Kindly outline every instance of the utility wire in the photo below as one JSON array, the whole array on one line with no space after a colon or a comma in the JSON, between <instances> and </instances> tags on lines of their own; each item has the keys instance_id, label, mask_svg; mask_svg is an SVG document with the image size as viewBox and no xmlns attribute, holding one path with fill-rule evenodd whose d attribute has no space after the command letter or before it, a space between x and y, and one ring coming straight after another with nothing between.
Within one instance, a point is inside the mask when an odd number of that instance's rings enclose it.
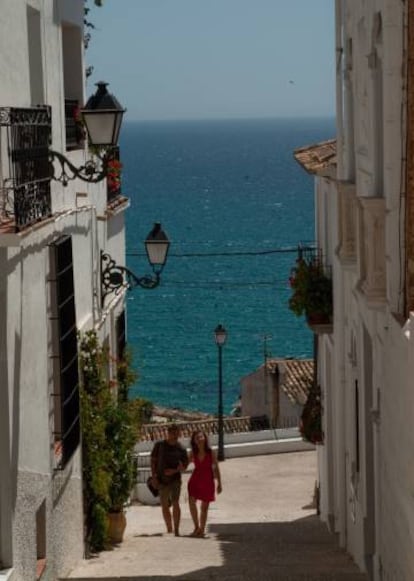
<instances>
[{"instance_id":1,"label":"utility wire","mask_svg":"<svg viewBox=\"0 0 414 581\"><path fill-rule=\"evenodd\" d=\"M298 253L298 246L293 247L281 248L276 249L257 251L236 251L196 253L169 253L169 257L187 258L194 257L208 257L231 256L253 256L273 254L282 253ZM126 256L136 256L141 257L147 255L144 253L130 252L126 252ZM314 247L310 246L308 247L302 246L301 249L304 250L313 249Z\"/></svg>"},{"instance_id":2,"label":"utility wire","mask_svg":"<svg viewBox=\"0 0 414 581\"><path fill-rule=\"evenodd\" d=\"M285 286L277 286L277 281L258 281L242 282L222 281L224 282L216 281L182 281L172 280L168 279L168 280L163 281L163 287L177 286L200 287L204 288L215 287L251 287L268 286L280 290L284 290L288 288L288 284Z\"/></svg>"}]
</instances>

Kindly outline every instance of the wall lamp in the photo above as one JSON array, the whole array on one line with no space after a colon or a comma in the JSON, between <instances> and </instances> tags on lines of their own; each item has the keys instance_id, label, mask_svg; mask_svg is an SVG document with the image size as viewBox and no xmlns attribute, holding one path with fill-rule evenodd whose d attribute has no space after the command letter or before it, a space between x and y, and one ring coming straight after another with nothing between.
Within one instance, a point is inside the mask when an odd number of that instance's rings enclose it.
<instances>
[{"instance_id":1,"label":"wall lamp","mask_svg":"<svg viewBox=\"0 0 414 581\"><path fill-rule=\"evenodd\" d=\"M96 84L97 90L88 100L84 108L80 110L81 119L87 133L89 145L93 150L94 158L89 160L82 167L77 167L60 152L49 150L49 159L51 166L51 177L66 186L70 180L78 178L89 183L96 183L102 180L107 176L108 168L108 163L112 158L112 149L117 145L123 116L125 110L114 96L107 91L107 83L101 81Z\"/></svg>"},{"instance_id":2,"label":"wall lamp","mask_svg":"<svg viewBox=\"0 0 414 581\"><path fill-rule=\"evenodd\" d=\"M119 293L121 289L125 287L132 288L139 286L146 289L152 289L158 286L160 282L160 275L166 263L170 242L160 223L155 223L152 229L145 240L145 245L148 261L153 270L153 275L146 275L139 277L126 267L117 265L108 253L101 252L101 303L103 307L105 297L112 292Z\"/></svg>"}]
</instances>

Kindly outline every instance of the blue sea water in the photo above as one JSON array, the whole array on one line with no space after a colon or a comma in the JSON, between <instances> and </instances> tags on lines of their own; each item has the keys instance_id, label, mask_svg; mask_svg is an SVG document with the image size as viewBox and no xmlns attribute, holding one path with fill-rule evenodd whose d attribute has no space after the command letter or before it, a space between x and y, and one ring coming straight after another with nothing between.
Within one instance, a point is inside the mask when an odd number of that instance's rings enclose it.
<instances>
[{"instance_id":1,"label":"blue sea water","mask_svg":"<svg viewBox=\"0 0 414 581\"><path fill-rule=\"evenodd\" d=\"M290 292L287 280L297 255L291 252L265 253L275 249L288 249L314 239L313 179L294 161L293 152L295 148L334 137L335 129L333 119L281 119L270 120L151 122L125 123L121 141L124 192L131 200L131 207L127 214L127 265L140 276L150 271L144 252L143 242L154 221L160 221L172 242L168 262L163 272L161 285L155 290L136 289L127 294L128 338L139 379L131 392L150 399L156 404L215 413L217 409L218 353L213 330L220 322L228 330L228 339L223 349L223 378L225 413L230 411L240 392L240 380L263 363L265 350L273 357L307 357L312 355L312 336L303 323L289 311L287 304Z\"/></svg>"}]
</instances>

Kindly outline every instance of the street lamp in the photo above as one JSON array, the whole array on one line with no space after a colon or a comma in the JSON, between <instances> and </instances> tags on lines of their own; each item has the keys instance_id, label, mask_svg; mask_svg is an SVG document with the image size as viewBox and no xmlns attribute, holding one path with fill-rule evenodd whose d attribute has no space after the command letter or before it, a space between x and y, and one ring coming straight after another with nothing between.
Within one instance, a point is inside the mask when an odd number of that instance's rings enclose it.
<instances>
[{"instance_id":1,"label":"street lamp","mask_svg":"<svg viewBox=\"0 0 414 581\"><path fill-rule=\"evenodd\" d=\"M219 461L224 461L224 436L223 413L223 393L222 370L222 350L227 338L227 332L223 326L219 324L214 331L215 335L215 339L218 349L218 362L219 366L218 370L219 374L218 399L218 454L217 456Z\"/></svg>"},{"instance_id":2,"label":"street lamp","mask_svg":"<svg viewBox=\"0 0 414 581\"><path fill-rule=\"evenodd\" d=\"M104 179L108 172L108 162L112 159L113 149L117 144L123 116L125 110L114 96L107 91L107 82L99 81L95 94L90 97L84 108L80 110L81 118L86 130L89 144L94 150L95 157L99 160L99 164L93 159L88 160L83 166L77 167L60 152L49 150L49 157L51 168L51 177L66 186L70 180L77 178L89 183L96 183ZM60 165L54 165L55 160Z\"/></svg>"},{"instance_id":3,"label":"street lamp","mask_svg":"<svg viewBox=\"0 0 414 581\"><path fill-rule=\"evenodd\" d=\"M148 260L153 270L153 275L146 275L139 277L127 267L117 265L116 263L108 253L101 252L101 303L103 307L105 297L112 292L119 293L121 289L125 287L132 288L138 286L147 289L152 289L158 286L160 282L160 275L166 263L170 242L160 223L156 222L145 240L145 246Z\"/></svg>"}]
</instances>

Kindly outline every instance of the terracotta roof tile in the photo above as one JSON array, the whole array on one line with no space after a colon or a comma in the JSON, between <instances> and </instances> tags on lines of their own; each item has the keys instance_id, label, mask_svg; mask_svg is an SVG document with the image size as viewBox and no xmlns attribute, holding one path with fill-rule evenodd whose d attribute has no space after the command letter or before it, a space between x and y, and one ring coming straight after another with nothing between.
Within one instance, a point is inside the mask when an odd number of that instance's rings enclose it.
<instances>
[{"instance_id":1,"label":"terracotta roof tile","mask_svg":"<svg viewBox=\"0 0 414 581\"><path fill-rule=\"evenodd\" d=\"M310 145L296 149L293 154L297 162L310 174L315 174L332 166L336 166L337 157L336 156L336 139L332 139L316 144Z\"/></svg>"},{"instance_id":2,"label":"terracotta roof tile","mask_svg":"<svg viewBox=\"0 0 414 581\"><path fill-rule=\"evenodd\" d=\"M284 392L292 403L297 403L303 406L306 401L311 383L313 379L314 367L313 359L272 359L267 362L267 370L271 373L279 372L281 379L280 387Z\"/></svg>"}]
</instances>

